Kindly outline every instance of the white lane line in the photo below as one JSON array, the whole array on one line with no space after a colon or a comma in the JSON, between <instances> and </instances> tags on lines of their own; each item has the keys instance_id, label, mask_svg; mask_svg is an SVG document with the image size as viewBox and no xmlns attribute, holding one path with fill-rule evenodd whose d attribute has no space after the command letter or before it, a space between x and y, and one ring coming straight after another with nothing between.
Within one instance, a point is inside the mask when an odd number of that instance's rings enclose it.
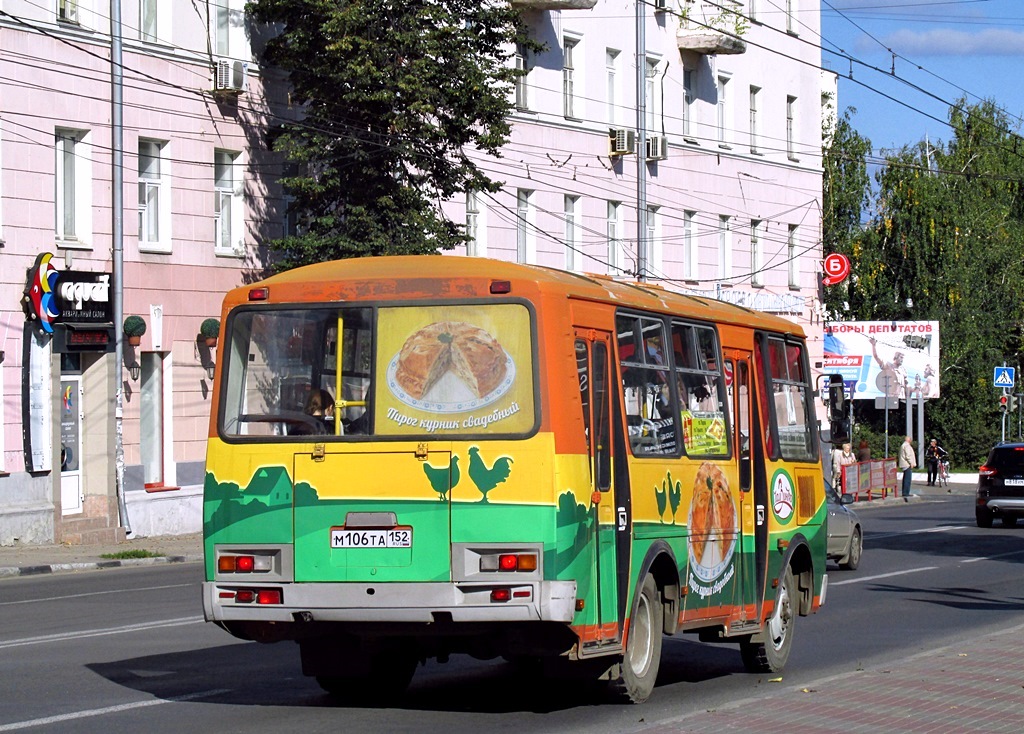
<instances>
[{"instance_id":1,"label":"white lane line","mask_svg":"<svg viewBox=\"0 0 1024 734\"><path fill-rule=\"evenodd\" d=\"M883 574L858 578L835 582L829 581L829 587L858 583L909 574L919 572L933 570L939 568L934 566L928 566L911 569L907 569L899 571Z\"/></svg>"},{"instance_id":2,"label":"white lane line","mask_svg":"<svg viewBox=\"0 0 1024 734\"><path fill-rule=\"evenodd\" d=\"M186 587L196 585L188 583L184 584L164 585L151 587L122 589L83 593L79 594L32 599L4 602L0 602L0 606L6 606L39 602L47 602L81 598L93 596L120 593L134 593L146 591Z\"/></svg>"},{"instance_id":3,"label":"white lane line","mask_svg":"<svg viewBox=\"0 0 1024 734\"><path fill-rule=\"evenodd\" d=\"M871 534L871 539L881 539L886 538L901 537L914 534L931 533L945 532L947 531L964 529L970 526L941 526L943 527L926 528L901 532L897 533Z\"/></svg>"},{"instance_id":4,"label":"white lane line","mask_svg":"<svg viewBox=\"0 0 1024 734\"><path fill-rule=\"evenodd\" d=\"M980 557L962 560L961 563L971 563L983 561L1024 554L1024 549L1016 551L993 555L985 557Z\"/></svg>"},{"instance_id":5,"label":"white lane line","mask_svg":"<svg viewBox=\"0 0 1024 734\"><path fill-rule=\"evenodd\" d=\"M231 689L212 689L212 690L163 699L143 701L80 711L59 715L0 725L0 732L6 732L97 716L170 703L187 701L227 693Z\"/></svg>"},{"instance_id":6,"label":"white lane line","mask_svg":"<svg viewBox=\"0 0 1024 734\"><path fill-rule=\"evenodd\" d=\"M0 649L4 649L53 642L81 639L140 631L158 628L182 626L203 622L203 617L192 617L171 619L109 628L59 633L48 635L4 641L0 641Z\"/></svg>"}]
</instances>

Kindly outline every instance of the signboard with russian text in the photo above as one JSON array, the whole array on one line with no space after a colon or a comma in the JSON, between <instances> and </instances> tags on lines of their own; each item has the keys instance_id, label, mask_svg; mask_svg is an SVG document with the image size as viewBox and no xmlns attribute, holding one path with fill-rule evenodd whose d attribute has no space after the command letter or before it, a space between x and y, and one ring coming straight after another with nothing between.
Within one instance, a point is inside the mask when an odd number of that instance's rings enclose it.
<instances>
[{"instance_id":1,"label":"signboard with russian text","mask_svg":"<svg viewBox=\"0 0 1024 734\"><path fill-rule=\"evenodd\" d=\"M939 321L906 321L902 322L862 321L858 322L839 322L826 325L824 331L824 372L831 374L841 374L853 399L873 399L877 398L904 399L920 395L927 399L938 398L940 394L939 377Z\"/></svg>"}]
</instances>

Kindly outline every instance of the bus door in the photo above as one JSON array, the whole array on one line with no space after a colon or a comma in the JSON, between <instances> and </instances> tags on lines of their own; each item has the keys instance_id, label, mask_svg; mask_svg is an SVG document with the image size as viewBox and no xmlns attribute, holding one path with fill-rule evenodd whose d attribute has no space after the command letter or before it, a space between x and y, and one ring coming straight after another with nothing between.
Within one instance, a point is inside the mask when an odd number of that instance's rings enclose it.
<instances>
[{"instance_id":1,"label":"bus door","mask_svg":"<svg viewBox=\"0 0 1024 734\"><path fill-rule=\"evenodd\" d=\"M590 508L586 523L586 546L589 550L592 585L591 593L584 595L586 603L594 605L594 613L588 617L584 648L594 649L621 641L618 569L618 503L613 478L612 422L614 417L611 360L611 334L604 331L576 328L575 348L590 467Z\"/></svg>"},{"instance_id":2,"label":"bus door","mask_svg":"<svg viewBox=\"0 0 1024 734\"><path fill-rule=\"evenodd\" d=\"M730 393L731 409L735 428L735 455L738 459L740 498L740 527L742 555L738 566L738 603L741 621L756 620L759 609L758 601L761 597L759 583L763 583L763 570L759 578L758 567L763 569L765 544L767 540L766 483L762 481L759 493L754 487L751 418L756 409L750 377L751 353L747 351L725 349L726 369L726 383ZM754 550L748 539L754 538Z\"/></svg>"}]
</instances>

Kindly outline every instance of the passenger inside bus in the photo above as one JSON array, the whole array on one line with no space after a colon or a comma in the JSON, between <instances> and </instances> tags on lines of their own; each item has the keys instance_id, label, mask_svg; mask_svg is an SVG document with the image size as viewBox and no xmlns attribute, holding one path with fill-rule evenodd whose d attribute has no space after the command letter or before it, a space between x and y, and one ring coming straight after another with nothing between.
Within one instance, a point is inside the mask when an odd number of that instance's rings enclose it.
<instances>
[{"instance_id":1,"label":"passenger inside bus","mask_svg":"<svg viewBox=\"0 0 1024 734\"><path fill-rule=\"evenodd\" d=\"M316 388L311 388L304 409L304 413L317 420L308 424L303 423L293 426L289 432L292 435L334 434L334 399L327 390ZM323 430L317 430L317 426L322 424Z\"/></svg>"}]
</instances>

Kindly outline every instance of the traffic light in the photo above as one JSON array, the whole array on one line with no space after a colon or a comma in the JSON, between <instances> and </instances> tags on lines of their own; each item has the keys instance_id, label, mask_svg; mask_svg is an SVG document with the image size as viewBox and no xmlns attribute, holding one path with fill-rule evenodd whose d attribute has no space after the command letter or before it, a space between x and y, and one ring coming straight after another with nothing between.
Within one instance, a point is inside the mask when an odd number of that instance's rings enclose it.
<instances>
[{"instance_id":1,"label":"traffic light","mask_svg":"<svg viewBox=\"0 0 1024 734\"><path fill-rule=\"evenodd\" d=\"M999 397L999 407L1001 412L1007 412L1009 408L1009 403L1010 397L1004 394Z\"/></svg>"},{"instance_id":2,"label":"traffic light","mask_svg":"<svg viewBox=\"0 0 1024 734\"><path fill-rule=\"evenodd\" d=\"M1016 395L1008 395L1008 403L1007 408L1008 412L1016 412L1018 400Z\"/></svg>"}]
</instances>

